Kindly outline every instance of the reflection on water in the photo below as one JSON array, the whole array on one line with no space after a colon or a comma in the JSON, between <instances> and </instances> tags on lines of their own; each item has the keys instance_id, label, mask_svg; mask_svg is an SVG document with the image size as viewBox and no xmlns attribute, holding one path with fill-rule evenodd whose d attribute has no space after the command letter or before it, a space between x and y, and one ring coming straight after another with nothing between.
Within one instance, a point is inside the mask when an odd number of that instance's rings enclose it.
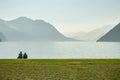
<instances>
[{"instance_id":1,"label":"reflection on water","mask_svg":"<svg viewBox=\"0 0 120 80\"><path fill-rule=\"evenodd\" d=\"M0 58L16 58L18 55L19 51L27 52L27 53L29 56L29 58L120 58L120 43L112 43L108 42L110 43L104 42L4 42L0 43Z\"/></svg>"}]
</instances>

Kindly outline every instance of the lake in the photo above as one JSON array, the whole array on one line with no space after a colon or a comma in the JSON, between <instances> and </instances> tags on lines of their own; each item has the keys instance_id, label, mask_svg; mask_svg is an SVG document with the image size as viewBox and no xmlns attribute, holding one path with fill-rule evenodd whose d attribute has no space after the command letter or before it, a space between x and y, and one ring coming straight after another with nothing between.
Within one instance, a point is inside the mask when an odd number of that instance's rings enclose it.
<instances>
[{"instance_id":1,"label":"lake","mask_svg":"<svg viewBox=\"0 0 120 80\"><path fill-rule=\"evenodd\" d=\"M26 52L27 53L29 58L120 58L120 43L116 42L115 43L111 42L73 42L69 41L71 42L1 42L0 45L0 58L17 58L18 55L20 51Z\"/></svg>"}]
</instances>

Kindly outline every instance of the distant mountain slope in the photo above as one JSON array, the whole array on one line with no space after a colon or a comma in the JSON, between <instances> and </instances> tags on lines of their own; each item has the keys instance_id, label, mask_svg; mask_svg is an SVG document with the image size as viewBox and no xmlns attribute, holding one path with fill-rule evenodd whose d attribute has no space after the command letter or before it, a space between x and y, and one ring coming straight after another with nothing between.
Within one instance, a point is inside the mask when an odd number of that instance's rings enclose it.
<instances>
[{"instance_id":1,"label":"distant mountain slope","mask_svg":"<svg viewBox=\"0 0 120 80\"><path fill-rule=\"evenodd\" d=\"M114 42L120 42L120 23L117 25L107 33L102 37L97 41L101 41Z\"/></svg>"},{"instance_id":2,"label":"distant mountain slope","mask_svg":"<svg viewBox=\"0 0 120 80\"><path fill-rule=\"evenodd\" d=\"M2 32L6 37L8 41L70 41L75 39L68 38L63 35L55 29L55 27L48 23L42 20L34 20L24 17L19 17L19 18L9 21L0 20L0 32Z\"/></svg>"},{"instance_id":3,"label":"distant mountain slope","mask_svg":"<svg viewBox=\"0 0 120 80\"><path fill-rule=\"evenodd\" d=\"M75 33L67 34L67 36L78 40L85 41L96 41L101 37L111 30L111 29L114 27L109 25L107 26L106 26L93 30L89 32L79 32Z\"/></svg>"},{"instance_id":4,"label":"distant mountain slope","mask_svg":"<svg viewBox=\"0 0 120 80\"><path fill-rule=\"evenodd\" d=\"M7 41L7 40L4 35L0 32L0 42L2 42Z\"/></svg>"}]
</instances>

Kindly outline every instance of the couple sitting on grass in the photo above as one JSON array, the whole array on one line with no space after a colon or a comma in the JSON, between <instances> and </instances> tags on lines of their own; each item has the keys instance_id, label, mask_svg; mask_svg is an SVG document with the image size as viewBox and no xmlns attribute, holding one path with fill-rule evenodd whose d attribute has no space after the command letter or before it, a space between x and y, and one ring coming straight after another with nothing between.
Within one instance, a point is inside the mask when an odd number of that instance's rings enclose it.
<instances>
[{"instance_id":1,"label":"couple sitting on grass","mask_svg":"<svg viewBox=\"0 0 120 80\"><path fill-rule=\"evenodd\" d=\"M26 51L23 55L22 52L21 50L17 58L20 59L27 59L28 57L26 53Z\"/></svg>"}]
</instances>

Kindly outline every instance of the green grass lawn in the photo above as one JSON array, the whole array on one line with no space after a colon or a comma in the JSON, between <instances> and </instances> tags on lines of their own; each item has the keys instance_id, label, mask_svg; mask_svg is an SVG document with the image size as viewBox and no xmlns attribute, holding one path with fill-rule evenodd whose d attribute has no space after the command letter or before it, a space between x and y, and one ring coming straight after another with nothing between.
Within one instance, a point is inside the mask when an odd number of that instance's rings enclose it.
<instances>
[{"instance_id":1,"label":"green grass lawn","mask_svg":"<svg viewBox=\"0 0 120 80\"><path fill-rule=\"evenodd\" d=\"M120 59L26 59L28 60L21 59L23 60L17 59L0 59L0 80L120 80Z\"/></svg>"}]
</instances>

